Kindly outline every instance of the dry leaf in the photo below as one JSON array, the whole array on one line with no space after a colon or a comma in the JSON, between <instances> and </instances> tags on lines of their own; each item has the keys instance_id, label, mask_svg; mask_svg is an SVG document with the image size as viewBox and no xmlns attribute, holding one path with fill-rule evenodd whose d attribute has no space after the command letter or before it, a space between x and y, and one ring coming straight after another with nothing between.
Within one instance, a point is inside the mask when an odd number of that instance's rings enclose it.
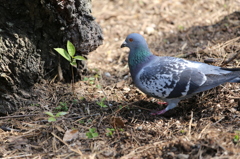
<instances>
[{"instance_id":1,"label":"dry leaf","mask_svg":"<svg viewBox=\"0 0 240 159\"><path fill-rule=\"evenodd\" d=\"M20 149L19 150L24 148L25 150L29 149L26 147L28 144L28 139L22 137L10 136L8 139L9 144L13 146L15 150L16 149Z\"/></svg>"},{"instance_id":2,"label":"dry leaf","mask_svg":"<svg viewBox=\"0 0 240 159\"><path fill-rule=\"evenodd\" d=\"M13 145L17 144L22 145L26 145L28 141L29 140L21 137L15 137L11 136L8 138L8 142L10 142L10 144L15 144Z\"/></svg>"},{"instance_id":3,"label":"dry leaf","mask_svg":"<svg viewBox=\"0 0 240 159\"><path fill-rule=\"evenodd\" d=\"M125 127L124 124L125 122L119 117L112 117L110 120L110 124L115 128L124 128Z\"/></svg>"},{"instance_id":4,"label":"dry leaf","mask_svg":"<svg viewBox=\"0 0 240 159\"><path fill-rule=\"evenodd\" d=\"M55 125L55 127L58 131L63 132L65 132L65 130L59 126L57 125Z\"/></svg>"},{"instance_id":5,"label":"dry leaf","mask_svg":"<svg viewBox=\"0 0 240 159\"><path fill-rule=\"evenodd\" d=\"M74 129L75 130L67 130L64 135L63 140L63 141L67 142L68 140L68 142L73 140L77 138L78 136L78 132L79 134L78 130Z\"/></svg>"},{"instance_id":6,"label":"dry leaf","mask_svg":"<svg viewBox=\"0 0 240 159\"><path fill-rule=\"evenodd\" d=\"M87 139L88 137L87 138L86 133L79 133L79 139Z\"/></svg>"},{"instance_id":7,"label":"dry leaf","mask_svg":"<svg viewBox=\"0 0 240 159\"><path fill-rule=\"evenodd\" d=\"M125 81L123 80L119 82L116 84L117 89L118 88L123 88Z\"/></svg>"}]
</instances>

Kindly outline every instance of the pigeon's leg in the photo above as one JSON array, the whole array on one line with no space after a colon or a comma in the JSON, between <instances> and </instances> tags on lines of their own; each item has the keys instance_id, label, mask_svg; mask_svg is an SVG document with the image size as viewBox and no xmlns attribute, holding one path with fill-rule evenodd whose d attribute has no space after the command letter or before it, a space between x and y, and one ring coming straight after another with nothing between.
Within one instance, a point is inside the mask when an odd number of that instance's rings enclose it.
<instances>
[{"instance_id":1,"label":"pigeon's leg","mask_svg":"<svg viewBox=\"0 0 240 159\"><path fill-rule=\"evenodd\" d=\"M163 114L167 111L166 108L160 111L155 111L149 114L154 115L159 115Z\"/></svg>"},{"instance_id":2,"label":"pigeon's leg","mask_svg":"<svg viewBox=\"0 0 240 159\"><path fill-rule=\"evenodd\" d=\"M175 108L177 105L179 101L180 100L173 100L175 101L171 101L167 102L170 103L166 108L160 111L152 112L151 115L159 115L163 114L169 110Z\"/></svg>"}]
</instances>

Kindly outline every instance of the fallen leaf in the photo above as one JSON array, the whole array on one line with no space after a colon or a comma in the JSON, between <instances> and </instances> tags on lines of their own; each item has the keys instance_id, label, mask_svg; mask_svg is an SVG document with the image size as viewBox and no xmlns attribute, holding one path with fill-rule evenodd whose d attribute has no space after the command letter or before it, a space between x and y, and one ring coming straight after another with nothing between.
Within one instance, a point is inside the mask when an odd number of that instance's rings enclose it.
<instances>
[{"instance_id":1,"label":"fallen leaf","mask_svg":"<svg viewBox=\"0 0 240 159\"><path fill-rule=\"evenodd\" d=\"M125 81L123 80L119 82L116 84L117 89L118 88L123 88Z\"/></svg>"},{"instance_id":2,"label":"fallen leaf","mask_svg":"<svg viewBox=\"0 0 240 159\"><path fill-rule=\"evenodd\" d=\"M78 136L78 132L79 134L78 130L74 129L75 130L67 130L64 135L63 140L63 141L68 142L73 140L77 138Z\"/></svg>"},{"instance_id":3,"label":"fallen leaf","mask_svg":"<svg viewBox=\"0 0 240 159\"><path fill-rule=\"evenodd\" d=\"M86 133L79 133L79 138L82 139L87 139L88 137L87 138Z\"/></svg>"},{"instance_id":4,"label":"fallen leaf","mask_svg":"<svg viewBox=\"0 0 240 159\"><path fill-rule=\"evenodd\" d=\"M15 150L16 149L20 149L18 150L23 149L27 150L26 144L27 146L28 144L28 139L21 137L10 136L8 139L9 144L13 146Z\"/></svg>"},{"instance_id":5,"label":"fallen leaf","mask_svg":"<svg viewBox=\"0 0 240 159\"><path fill-rule=\"evenodd\" d=\"M55 127L58 131L63 132L65 132L65 130L59 126L57 125L55 125Z\"/></svg>"},{"instance_id":6,"label":"fallen leaf","mask_svg":"<svg viewBox=\"0 0 240 159\"><path fill-rule=\"evenodd\" d=\"M125 127L124 124L125 122L119 117L112 117L110 120L110 124L115 128L124 128Z\"/></svg>"}]
</instances>

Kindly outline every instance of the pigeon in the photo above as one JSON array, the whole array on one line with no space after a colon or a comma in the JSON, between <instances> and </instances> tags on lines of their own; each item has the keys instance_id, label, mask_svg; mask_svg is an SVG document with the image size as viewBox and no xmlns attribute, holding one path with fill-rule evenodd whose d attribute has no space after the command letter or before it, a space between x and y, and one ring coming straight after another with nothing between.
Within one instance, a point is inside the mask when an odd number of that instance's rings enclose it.
<instances>
[{"instance_id":1,"label":"pigeon","mask_svg":"<svg viewBox=\"0 0 240 159\"><path fill-rule=\"evenodd\" d=\"M181 100L191 97L197 93L205 91L227 82L240 83L240 68L224 68L203 63L194 61L190 61L180 58L165 56L157 56L151 53L149 49L146 41L143 36L137 33L129 34L121 46L121 48L128 47L130 50L128 57L128 63L132 79L136 87L149 96L165 101L168 105L165 109L151 113L153 115L158 115L163 114L169 110L175 108Z\"/></svg>"}]
</instances>

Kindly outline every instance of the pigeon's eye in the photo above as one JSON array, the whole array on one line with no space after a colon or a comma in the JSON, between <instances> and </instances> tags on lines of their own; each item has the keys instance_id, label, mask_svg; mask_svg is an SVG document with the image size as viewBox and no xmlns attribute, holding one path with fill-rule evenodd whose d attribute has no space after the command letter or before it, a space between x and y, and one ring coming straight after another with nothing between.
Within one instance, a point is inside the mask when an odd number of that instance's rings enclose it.
<instances>
[{"instance_id":1,"label":"pigeon's eye","mask_svg":"<svg viewBox=\"0 0 240 159\"><path fill-rule=\"evenodd\" d=\"M128 40L131 42L134 40L131 38Z\"/></svg>"}]
</instances>

